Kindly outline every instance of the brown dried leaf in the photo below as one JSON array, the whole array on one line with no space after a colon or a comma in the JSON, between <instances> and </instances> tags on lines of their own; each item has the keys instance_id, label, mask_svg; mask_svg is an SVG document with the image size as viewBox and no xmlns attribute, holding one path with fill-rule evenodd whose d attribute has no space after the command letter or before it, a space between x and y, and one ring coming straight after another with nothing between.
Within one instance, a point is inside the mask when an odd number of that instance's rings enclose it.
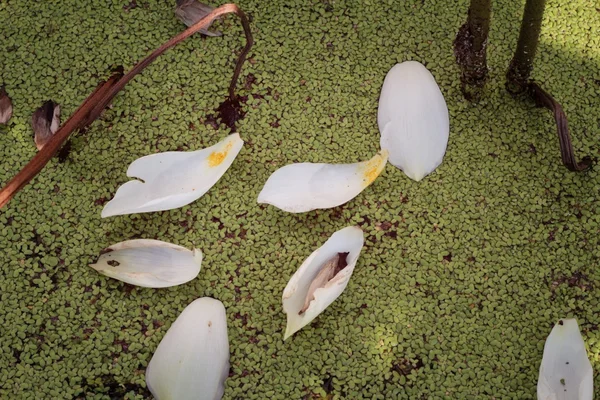
<instances>
[{"instance_id":1,"label":"brown dried leaf","mask_svg":"<svg viewBox=\"0 0 600 400\"><path fill-rule=\"evenodd\" d=\"M5 89L5 86L0 86L0 124L7 124L12 116L13 111L12 102Z\"/></svg>"},{"instance_id":2,"label":"brown dried leaf","mask_svg":"<svg viewBox=\"0 0 600 400\"><path fill-rule=\"evenodd\" d=\"M32 126L34 133L34 139L37 149L41 150L59 128L60 124L60 105L51 100L47 100L41 107L36 110L32 116Z\"/></svg>"},{"instance_id":3,"label":"brown dried leaf","mask_svg":"<svg viewBox=\"0 0 600 400\"><path fill-rule=\"evenodd\" d=\"M188 27L192 26L215 9L213 7L195 0L177 0L177 5L175 9L175 16ZM206 29L202 29L198 32L208 36L221 36L222 32L214 32L208 31L209 25Z\"/></svg>"}]
</instances>

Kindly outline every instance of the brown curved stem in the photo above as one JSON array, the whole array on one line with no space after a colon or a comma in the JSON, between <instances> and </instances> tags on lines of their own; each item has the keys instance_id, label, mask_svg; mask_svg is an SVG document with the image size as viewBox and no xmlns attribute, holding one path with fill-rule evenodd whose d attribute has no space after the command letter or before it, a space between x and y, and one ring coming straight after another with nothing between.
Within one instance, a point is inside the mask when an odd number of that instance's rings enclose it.
<instances>
[{"instance_id":1,"label":"brown curved stem","mask_svg":"<svg viewBox=\"0 0 600 400\"><path fill-rule=\"evenodd\" d=\"M536 83L531 80L528 85L530 95L538 105L548 109L553 112L557 127L557 131L563 164L571 171L583 171L587 169L591 166L592 161L590 157L584 157L581 162L577 162L571 140L569 131L567 118L562 107L549 93L545 91Z\"/></svg>"},{"instance_id":2,"label":"brown curved stem","mask_svg":"<svg viewBox=\"0 0 600 400\"><path fill-rule=\"evenodd\" d=\"M211 12L195 24L166 42L137 64L126 74L116 73L107 81L101 84L97 88L80 106L75 112L59 129L46 145L30 161L25 167L0 190L0 208L6 205L12 197L39 173L69 137L71 133L88 125L98 118L102 112L120 90L136 75L167 50L197 32L208 27L216 18L229 13L234 13L240 18L246 38L246 44L238 58L228 93L231 99L235 99L235 88L245 59L253 43L253 39L250 29L249 21L243 11L234 4L225 4Z\"/></svg>"}]
</instances>

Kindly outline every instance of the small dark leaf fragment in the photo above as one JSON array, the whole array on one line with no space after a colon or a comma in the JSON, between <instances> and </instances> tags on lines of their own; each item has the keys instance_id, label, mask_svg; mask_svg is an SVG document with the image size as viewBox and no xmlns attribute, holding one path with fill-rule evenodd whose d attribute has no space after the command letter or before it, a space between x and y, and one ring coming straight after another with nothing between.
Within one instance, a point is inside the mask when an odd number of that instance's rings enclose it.
<instances>
[{"instance_id":1,"label":"small dark leaf fragment","mask_svg":"<svg viewBox=\"0 0 600 400\"><path fill-rule=\"evenodd\" d=\"M217 111L220 119L222 123L223 123L235 132L235 124L239 119L243 118L245 114L242 109L240 102L237 96L234 98L228 97L224 102L220 104L216 111Z\"/></svg>"},{"instance_id":2,"label":"small dark leaf fragment","mask_svg":"<svg viewBox=\"0 0 600 400\"><path fill-rule=\"evenodd\" d=\"M11 117L13 112L12 102L5 89L3 84L0 88L0 124L7 124Z\"/></svg>"},{"instance_id":3,"label":"small dark leaf fragment","mask_svg":"<svg viewBox=\"0 0 600 400\"><path fill-rule=\"evenodd\" d=\"M71 140L67 140L67 141L59 151L58 153L58 157L59 163L64 163L67 159L71 151L72 145Z\"/></svg>"},{"instance_id":4,"label":"small dark leaf fragment","mask_svg":"<svg viewBox=\"0 0 600 400\"><path fill-rule=\"evenodd\" d=\"M100 253L100 255L106 254L114 251L111 247L103 249Z\"/></svg>"},{"instance_id":5,"label":"small dark leaf fragment","mask_svg":"<svg viewBox=\"0 0 600 400\"><path fill-rule=\"evenodd\" d=\"M110 260L106 263L109 265L113 267L116 267L120 265L120 263L118 261L114 260Z\"/></svg>"}]
</instances>

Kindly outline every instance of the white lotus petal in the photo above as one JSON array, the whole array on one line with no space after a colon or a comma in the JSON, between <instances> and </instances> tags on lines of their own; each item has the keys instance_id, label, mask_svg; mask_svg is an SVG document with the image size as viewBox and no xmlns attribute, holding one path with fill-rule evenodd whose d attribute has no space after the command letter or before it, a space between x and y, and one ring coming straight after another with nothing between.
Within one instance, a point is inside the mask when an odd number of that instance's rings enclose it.
<instances>
[{"instance_id":1,"label":"white lotus petal","mask_svg":"<svg viewBox=\"0 0 600 400\"><path fill-rule=\"evenodd\" d=\"M449 118L447 106L443 96L431 73L420 63L413 61L408 61L394 66L386 75L380 95L378 113L378 124L381 135L381 148L389 150L389 157L390 163L402 170L411 179L419 181L432 172L441 164L446 150L449 134Z\"/></svg>"},{"instance_id":2,"label":"white lotus petal","mask_svg":"<svg viewBox=\"0 0 600 400\"><path fill-rule=\"evenodd\" d=\"M347 164L301 163L287 165L277 170L270 176L258 197L258 203L267 203L288 212L297 213L305 212L317 209L325 209L335 207L350 201L375 180L385 167L388 155L387 151L382 151L369 160L357 163Z\"/></svg>"},{"instance_id":3,"label":"white lotus petal","mask_svg":"<svg viewBox=\"0 0 600 400\"><path fill-rule=\"evenodd\" d=\"M171 326L157 348L146 370L146 382L149 389L156 400L218 400L223 396L224 388L224 383L229 373L229 348L227 330L226 312L222 302L205 296L190 303Z\"/></svg>"},{"instance_id":4,"label":"white lotus petal","mask_svg":"<svg viewBox=\"0 0 600 400\"><path fill-rule=\"evenodd\" d=\"M308 324L329 306L345 289L354 270L364 242L363 232L359 227L351 226L340 230L335 233L318 249L309 256L292 277L284 290L282 299L284 311L287 315L287 325L284 340ZM319 280L319 275L327 263L339 253L348 253L346 257L347 266L340 271L322 287L315 289L311 285L315 280ZM312 300L304 313L302 311L309 294L313 289L314 291L308 300Z\"/></svg>"},{"instance_id":5,"label":"white lotus petal","mask_svg":"<svg viewBox=\"0 0 600 400\"><path fill-rule=\"evenodd\" d=\"M200 271L202 259L202 252L197 249L191 251L183 247L162 241L145 239L137 239L118 243L105 249L96 263L90 266L105 275L136 286L156 288L170 287L185 283L195 278Z\"/></svg>"},{"instance_id":6,"label":"white lotus petal","mask_svg":"<svg viewBox=\"0 0 600 400\"><path fill-rule=\"evenodd\" d=\"M208 148L190 152L168 152L149 155L135 160L130 166L127 172L127 176L142 179L129 181L119 187L113 199L105 205L101 215L103 218L110 216L168 210L178 208L195 201L207 192L221 177L231 165L244 144L238 133L234 133L215 145Z\"/></svg>"},{"instance_id":7,"label":"white lotus petal","mask_svg":"<svg viewBox=\"0 0 600 400\"><path fill-rule=\"evenodd\" d=\"M580 332L576 319L562 319L555 325L545 343L543 357L540 368L537 390L538 400L593 400L593 370L588 358L583 339Z\"/></svg>"}]
</instances>

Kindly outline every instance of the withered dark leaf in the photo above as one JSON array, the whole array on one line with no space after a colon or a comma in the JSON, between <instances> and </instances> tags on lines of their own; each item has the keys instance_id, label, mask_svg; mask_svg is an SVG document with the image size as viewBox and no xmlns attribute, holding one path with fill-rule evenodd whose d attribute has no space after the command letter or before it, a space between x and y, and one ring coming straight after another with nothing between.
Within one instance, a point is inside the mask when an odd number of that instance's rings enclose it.
<instances>
[{"instance_id":1,"label":"withered dark leaf","mask_svg":"<svg viewBox=\"0 0 600 400\"><path fill-rule=\"evenodd\" d=\"M193 25L214 10L214 8L206 4L199 2L196 0L177 0L177 4L175 10L175 16L188 27ZM215 32L208 31L207 29L202 29L198 32L208 36L220 36L223 34L217 31Z\"/></svg>"},{"instance_id":2,"label":"withered dark leaf","mask_svg":"<svg viewBox=\"0 0 600 400\"><path fill-rule=\"evenodd\" d=\"M34 139L37 149L41 150L59 128L60 124L60 105L51 100L48 100L32 114L32 126L34 134Z\"/></svg>"},{"instance_id":3,"label":"withered dark leaf","mask_svg":"<svg viewBox=\"0 0 600 400\"><path fill-rule=\"evenodd\" d=\"M12 116L13 111L12 102L5 89L5 86L1 85L0 88L0 124L7 124Z\"/></svg>"},{"instance_id":4,"label":"withered dark leaf","mask_svg":"<svg viewBox=\"0 0 600 400\"><path fill-rule=\"evenodd\" d=\"M347 257L349 253L338 253L333 257L323 264L320 271L310 284L303 307L298 314L301 315L309 308L311 301L315 299L314 293L316 290L325 286L343 269L347 266Z\"/></svg>"}]
</instances>

